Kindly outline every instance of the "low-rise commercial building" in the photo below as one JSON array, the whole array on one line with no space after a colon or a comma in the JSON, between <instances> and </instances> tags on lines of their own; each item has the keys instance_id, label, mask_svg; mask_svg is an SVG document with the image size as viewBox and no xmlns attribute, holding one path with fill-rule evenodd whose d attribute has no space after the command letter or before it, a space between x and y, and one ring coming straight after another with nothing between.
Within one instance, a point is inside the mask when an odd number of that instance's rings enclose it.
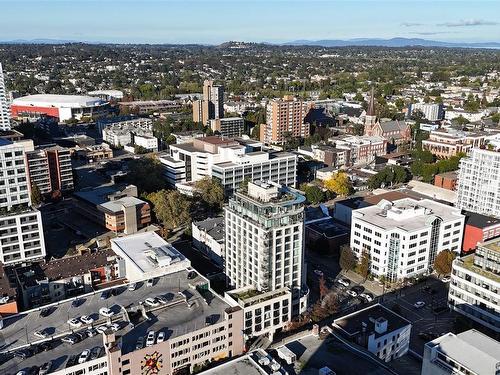
<instances>
[{"instance_id":1,"label":"low-rise commercial building","mask_svg":"<svg viewBox=\"0 0 500 375\"><path fill-rule=\"evenodd\" d=\"M389 362L402 356L408 352L409 348L411 330L412 326L410 322L401 316L379 304L377 304L334 320L333 327L339 331L350 340L363 347L376 356L385 362Z\"/></svg>"},{"instance_id":2,"label":"low-rise commercial building","mask_svg":"<svg viewBox=\"0 0 500 375\"><path fill-rule=\"evenodd\" d=\"M170 112L179 110L182 108L182 104L178 101L174 100L155 100L157 101L150 100L152 101L137 101L125 102L123 101L119 103L121 108L126 108L132 113L143 115L155 112Z\"/></svg>"},{"instance_id":3,"label":"low-rise commercial building","mask_svg":"<svg viewBox=\"0 0 500 375\"><path fill-rule=\"evenodd\" d=\"M374 162L377 156L385 155L387 152L387 140L380 136L368 136L351 136L340 139L330 139L335 143L335 147L340 149L349 150L348 155L349 159L346 164L349 165L353 165L368 164Z\"/></svg>"},{"instance_id":4,"label":"low-rise commercial building","mask_svg":"<svg viewBox=\"0 0 500 375\"><path fill-rule=\"evenodd\" d=\"M459 209L427 199L418 200L408 198L392 201L382 200L373 206L362 208L352 211L351 241L350 245L356 255L359 259L365 251L369 253L370 259L370 272L377 277L383 276L390 281L412 277L428 272L432 269L436 255L440 251L447 249L459 254L461 249L465 217Z\"/></svg>"},{"instance_id":5,"label":"low-rise commercial building","mask_svg":"<svg viewBox=\"0 0 500 375\"><path fill-rule=\"evenodd\" d=\"M430 132L429 138L422 141L422 148L429 151L434 155L440 158L448 158L456 155L460 153L467 153L470 149L484 145L486 134L477 132L476 133L454 130L456 129L440 129Z\"/></svg>"},{"instance_id":6,"label":"low-rise commercial building","mask_svg":"<svg viewBox=\"0 0 500 375\"><path fill-rule=\"evenodd\" d=\"M500 219L470 212L464 211L466 218L462 251L463 254L474 252L478 244L497 237L500 237Z\"/></svg>"},{"instance_id":7,"label":"low-rise commercial building","mask_svg":"<svg viewBox=\"0 0 500 375\"><path fill-rule=\"evenodd\" d=\"M435 175L434 181L434 185L441 188L454 191L456 190L456 185L458 180L458 176L457 172L453 171L449 172L442 173Z\"/></svg>"},{"instance_id":8,"label":"low-rise commercial building","mask_svg":"<svg viewBox=\"0 0 500 375\"><path fill-rule=\"evenodd\" d=\"M425 344L421 375L497 375L500 367L500 343L476 330L470 330L456 335L452 333L448 333Z\"/></svg>"},{"instance_id":9,"label":"low-rise commercial building","mask_svg":"<svg viewBox=\"0 0 500 375\"><path fill-rule=\"evenodd\" d=\"M464 257L455 259L453 262L448 301L450 308L463 315L468 319L471 319L481 324L495 332L500 332L500 246L498 238L482 243L478 245L475 254L471 254Z\"/></svg>"}]
</instances>

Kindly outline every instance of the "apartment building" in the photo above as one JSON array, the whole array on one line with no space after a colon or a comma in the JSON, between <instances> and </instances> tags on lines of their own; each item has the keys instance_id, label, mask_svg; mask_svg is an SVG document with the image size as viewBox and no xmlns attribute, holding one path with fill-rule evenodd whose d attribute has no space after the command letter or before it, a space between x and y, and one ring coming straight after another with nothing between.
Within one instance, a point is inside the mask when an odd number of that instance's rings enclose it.
<instances>
[{"instance_id":1,"label":"apartment building","mask_svg":"<svg viewBox=\"0 0 500 375\"><path fill-rule=\"evenodd\" d=\"M238 139L228 139L215 136L198 138L188 143L170 145L168 154L163 154L158 157L164 168L164 174L168 184L187 194L192 194L193 189L192 183L206 177L212 177L219 180L227 192L233 192L245 179L254 180L270 180L278 183L295 186L296 182L297 156L287 152L273 152L265 150L260 142Z\"/></svg>"},{"instance_id":2,"label":"apartment building","mask_svg":"<svg viewBox=\"0 0 500 375\"><path fill-rule=\"evenodd\" d=\"M130 129L131 131L135 129L139 129L141 131L152 131L153 121L151 118L145 117L121 116L117 117L99 119L96 124L99 134L102 135L102 131L107 127L121 129Z\"/></svg>"},{"instance_id":3,"label":"apartment building","mask_svg":"<svg viewBox=\"0 0 500 375\"><path fill-rule=\"evenodd\" d=\"M42 194L47 194L57 190L62 191L70 191L74 189L73 172L70 150L59 146L50 146L37 149L26 153L28 168L28 173L31 186L37 185Z\"/></svg>"},{"instance_id":4,"label":"apartment building","mask_svg":"<svg viewBox=\"0 0 500 375\"><path fill-rule=\"evenodd\" d=\"M385 362L389 362L406 354L409 349L410 337L412 325L408 320L379 304L377 304L333 320L333 327L350 340L361 346Z\"/></svg>"},{"instance_id":5,"label":"apartment building","mask_svg":"<svg viewBox=\"0 0 500 375\"><path fill-rule=\"evenodd\" d=\"M278 299L282 307L285 306L283 301L291 298L291 314L295 315L304 312L307 307L308 290L305 281L304 252L304 206L305 198L294 190L271 182L249 182L246 191L242 188L233 195L225 209L225 269L231 286L235 287L236 298L244 301L248 299L249 306L254 306L257 301L268 301L268 306L273 298ZM253 332L259 332L258 327L253 326ZM247 311L243 302L242 307ZM263 310L269 311L269 307ZM283 288L288 292L284 293Z\"/></svg>"},{"instance_id":6,"label":"apartment building","mask_svg":"<svg viewBox=\"0 0 500 375\"><path fill-rule=\"evenodd\" d=\"M158 148L158 141L156 137L154 137L152 129L152 119L147 119L139 118L137 119L129 120L112 123L107 125L102 131L103 140L110 145L114 147L121 147L129 145L135 145L143 147L148 150L156 151Z\"/></svg>"},{"instance_id":7,"label":"apartment building","mask_svg":"<svg viewBox=\"0 0 500 375\"><path fill-rule=\"evenodd\" d=\"M387 154L387 140L380 136L369 136L366 135L362 136L351 136L340 139L333 139L336 148L346 150L348 150L348 157L349 155L348 165L354 165L369 164L375 161L375 157Z\"/></svg>"},{"instance_id":8,"label":"apartment building","mask_svg":"<svg viewBox=\"0 0 500 375\"><path fill-rule=\"evenodd\" d=\"M239 137L243 135L244 131L244 127L245 123L243 118L239 117L229 117L227 118L223 118L213 119L209 120L209 125L211 129L214 133L218 132L221 136L226 137Z\"/></svg>"},{"instance_id":9,"label":"apartment building","mask_svg":"<svg viewBox=\"0 0 500 375\"><path fill-rule=\"evenodd\" d=\"M497 238L478 244L475 254L471 254L464 257L455 259L453 263L448 301L450 308L463 315L468 319L471 319L481 324L495 332L500 333L500 242Z\"/></svg>"},{"instance_id":10,"label":"apartment building","mask_svg":"<svg viewBox=\"0 0 500 375\"><path fill-rule=\"evenodd\" d=\"M428 139L422 141L422 148L429 151L434 155L440 158L448 158L456 155L460 153L466 153L475 147L481 147L485 142L486 133L460 131L453 129L439 129L430 132Z\"/></svg>"},{"instance_id":11,"label":"apartment building","mask_svg":"<svg viewBox=\"0 0 500 375\"><path fill-rule=\"evenodd\" d=\"M442 104L432 103L414 103L410 104L408 114L409 116L413 115L417 111L421 112L424 116L424 118L430 121L436 121L444 119L444 107Z\"/></svg>"},{"instance_id":12,"label":"apartment building","mask_svg":"<svg viewBox=\"0 0 500 375\"><path fill-rule=\"evenodd\" d=\"M287 95L282 99L276 99L272 100L267 104L266 111L266 123L260 125L260 141L267 143L272 143L281 144L285 143L287 136L294 137L300 137L304 138L309 136L310 124L303 122L312 104Z\"/></svg>"},{"instance_id":13,"label":"apartment building","mask_svg":"<svg viewBox=\"0 0 500 375\"><path fill-rule=\"evenodd\" d=\"M421 375L498 375L500 366L500 343L476 330L473 329L456 335L452 333L448 333L425 344L424 351Z\"/></svg>"},{"instance_id":14,"label":"apartment building","mask_svg":"<svg viewBox=\"0 0 500 375\"><path fill-rule=\"evenodd\" d=\"M146 115L155 112L170 112L180 110L183 104L176 100L152 100L150 101L143 101L119 102L120 108L126 108L132 113L136 113L140 115Z\"/></svg>"},{"instance_id":15,"label":"apartment building","mask_svg":"<svg viewBox=\"0 0 500 375\"><path fill-rule=\"evenodd\" d=\"M200 122L205 125L209 123L209 120L216 119L220 119L224 117L224 87L220 85L215 85L212 80L205 80L203 86L203 99L193 102L193 122Z\"/></svg>"},{"instance_id":16,"label":"apartment building","mask_svg":"<svg viewBox=\"0 0 500 375\"><path fill-rule=\"evenodd\" d=\"M14 143L4 139L0 139L0 257L0 261L5 265L40 259L46 255L41 216L39 211L30 207L31 202L30 197L29 184L23 145Z\"/></svg>"},{"instance_id":17,"label":"apartment building","mask_svg":"<svg viewBox=\"0 0 500 375\"><path fill-rule=\"evenodd\" d=\"M225 244L224 225L224 217L215 217L192 223L192 228L193 246L207 256L214 262L221 266L224 266L224 248Z\"/></svg>"},{"instance_id":18,"label":"apartment building","mask_svg":"<svg viewBox=\"0 0 500 375\"><path fill-rule=\"evenodd\" d=\"M465 210L482 214L488 216L500 217L500 191L497 186L500 186L500 152L494 148L490 149L482 148L472 148L467 156L461 159L458 177L457 192L458 196L457 201L457 207Z\"/></svg>"},{"instance_id":19,"label":"apartment building","mask_svg":"<svg viewBox=\"0 0 500 375\"><path fill-rule=\"evenodd\" d=\"M373 206L362 208L352 211L352 220L350 245L358 259L362 256L363 251L367 251L370 256L370 273L377 277L383 276L392 281L416 276L428 272L432 269L436 255L439 251L448 249L459 254L461 250L464 223L465 217L460 210L428 199L418 200L410 198L396 200L391 202L384 199Z\"/></svg>"},{"instance_id":20,"label":"apartment building","mask_svg":"<svg viewBox=\"0 0 500 375\"><path fill-rule=\"evenodd\" d=\"M7 96L7 92L4 79L2 65L0 62L0 131L7 131L11 129L10 118L10 110L8 101Z\"/></svg>"}]
</instances>

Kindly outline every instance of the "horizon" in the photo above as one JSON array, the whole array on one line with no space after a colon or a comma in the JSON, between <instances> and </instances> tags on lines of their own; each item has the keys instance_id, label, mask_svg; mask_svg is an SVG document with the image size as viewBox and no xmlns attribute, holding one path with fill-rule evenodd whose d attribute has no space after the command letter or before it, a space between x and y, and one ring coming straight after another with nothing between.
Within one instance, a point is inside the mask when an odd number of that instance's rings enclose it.
<instances>
[{"instance_id":1,"label":"horizon","mask_svg":"<svg viewBox=\"0 0 500 375\"><path fill-rule=\"evenodd\" d=\"M497 16L500 12L500 2L484 0L473 1L451 1L357 0L351 1L255 0L212 1L204 0L149 0L145 1L91 0L53 0L31 1L20 0L16 1L2 1L4 19L0 26L1 42L30 41L42 39L104 44L189 44L216 45L230 41L280 44L300 40L314 41L323 40L388 39L396 38L421 39L451 43L475 43L500 42L500 23Z\"/></svg>"}]
</instances>

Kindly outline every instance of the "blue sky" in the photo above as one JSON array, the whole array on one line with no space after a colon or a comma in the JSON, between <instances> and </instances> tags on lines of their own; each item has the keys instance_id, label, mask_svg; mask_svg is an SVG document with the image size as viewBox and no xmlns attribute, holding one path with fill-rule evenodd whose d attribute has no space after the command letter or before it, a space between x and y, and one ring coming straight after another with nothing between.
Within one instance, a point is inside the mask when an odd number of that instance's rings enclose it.
<instances>
[{"instance_id":1,"label":"blue sky","mask_svg":"<svg viewBox=\"0 0 500 375\"><path fill-rule=\"evenodd\" d=\"M317 40L328 39L414 37L447 41L500 41L500 0L485 1L479 0L458 1L438 0L409 1L405 0L382 1L374 0L324 1L274 0L234 0L230 1L188 0L179 1L169 0L62 0L14 1L0 0L0 40L29 39L45 38L96 42L147 43L218 43L230 40L280 42L301 39Z\"/></svg>"}]
</instances>

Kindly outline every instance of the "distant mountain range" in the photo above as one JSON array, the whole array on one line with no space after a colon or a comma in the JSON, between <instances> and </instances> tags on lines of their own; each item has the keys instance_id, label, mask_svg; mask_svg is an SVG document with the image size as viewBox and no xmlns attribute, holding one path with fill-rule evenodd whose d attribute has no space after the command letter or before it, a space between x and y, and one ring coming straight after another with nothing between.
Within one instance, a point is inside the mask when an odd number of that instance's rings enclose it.
<instances>
[{"instance_id":1,"label":"distant mountain range","mask_svg":"<svg viewBox=\"0 0 500 375\"><path fill-rule=\"evenodd\" d=\"M500 42L475 42L471 43L461 42L447 42L430 40L418 38L399 38L383 39L371 38L361 38L345 40L318 40L314 41L308 40L299 40L283 43L283 45L301 46L299 45L311 46L334 47L357 46L368 46L391 47L408 47L412 46L435 47L476 48L500 48Z\"/></svg>"},{"instance_id":2,"label":"distant mountain range","mask_svg":"<svg viewBox=\"0 0 500 375\"><path fill-rule=\"evenodd\" d=\"M17 40L12 40L4 41L0 40L0 43L11 44L58 44L77 43L81 43L81 42L70 40L47 39L33 39L29 40L21 39L15 39Z\"/></svg>"}]
</instances>

